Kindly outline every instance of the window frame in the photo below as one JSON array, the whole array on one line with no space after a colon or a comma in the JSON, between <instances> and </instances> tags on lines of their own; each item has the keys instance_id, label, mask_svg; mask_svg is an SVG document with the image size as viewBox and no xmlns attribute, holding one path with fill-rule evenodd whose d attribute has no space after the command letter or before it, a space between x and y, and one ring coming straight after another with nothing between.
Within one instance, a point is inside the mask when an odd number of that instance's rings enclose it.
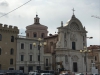
<instances>
[{"instance_id":1,"label":"window frame","mask_svg":"<svg viewBox=\"0 0 100 75\"><path fill-rule=\"evenodd\" d=\"M19 48L24 49L25 48L25 44L24 43L20 43L22 44L20 46L22 47ZM22 45L23 44L23 48Z\"/></svg>"},{"instance_id":2,"label":"window frame","mask_svg":"<svg viewBox=\"0 0 100 75\"><path fill-rule=\"evenodd\" d=\"M24 61L24 55L21 55L20 60L20 61Z\"/></svg>"},{"instance_id":3,"label":"window frame","mask_svg":"<svg viewBox=\"0 0 100 75\"><path fill-rule=\"evenodd\" d=\"M29 61L32 61L32 55L29 55Z\"/></svg>"},{"instance_id":4,"label":"window frame","mask_svg":"<svg viewBox=\"0 0 100 75\"><path fill-rule=\"evenodd\" d=\"M33 38L36 38L37 37L37 33L35 31L33 34Z\"/></svg>"},{"instance_id":5,"label":"window frame","mask_svg":"<svg viewBox=\"0 0 100 75\"><path fill-rule=\"evenodd\" d=\"M10 55L13 55L14 53L14 49L12 47L10 50Z\"/></svg>"},{"instance_id":6,"label":"window frame","mask_svg":"<svg viewBox=\"0 0 100 75\"><path fill-rule=\"evenodd\" d=\"M11 36L11 42L14 42L14 36Z\"/></svg>"},{"instance_id":7,"label":"window frame","mask_svg":"<svg viewBox=\"0 0 100 75\"><path fill-rule=\"evenodd\" d=\"M10 61L10 65L13 65L13 59L11 57Z\"/></svg>"},{"instance_id":8,"label":"window frame","mask_svg":"<svg viewBox=\"0 0 100 75\"><path fill-rule=\"evenodd\" d=\"M76 43L74 42L72 42L72 50L76 50Z\"/></svg>"},{"instance_id":9,"label":"window frame","mask_svg":"<svg viewBox=\"0 0 100 75\"><path fill-rule=\"evenodd\" d=\"M29 44L29 49L32 50L33 49L33 45L31 44Z\"/></svg>"}]
</instances>

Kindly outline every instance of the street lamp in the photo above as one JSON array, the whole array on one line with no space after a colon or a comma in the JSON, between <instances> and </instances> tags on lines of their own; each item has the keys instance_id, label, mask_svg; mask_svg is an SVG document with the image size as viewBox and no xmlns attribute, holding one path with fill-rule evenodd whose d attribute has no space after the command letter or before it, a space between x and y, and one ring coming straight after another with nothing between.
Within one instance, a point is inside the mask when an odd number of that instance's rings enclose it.
<instances>
[{"instance_id":1,"label":"street lamp","mask_svg":"<svg viewBox=\"0 0 100 75\"><path fill-rule=\"evenodd\" d=\"M41 68L40 63L40 49L43 44L44 46L48 43L44 42L42 43L41 41L43 40L40 38L38 38L39 43L38 46L39 53L38 58L39 63L38 72L40 73ZM36 46L36 43L34 41L33 45Z\"/></svg>"},{"instance_id":2,"label":"street lamp","mask_svg":"<svg viewBox=\"0 0 100 75\"><path fill-rule=\"evenodd\" d=\"M86 46L85 45L83 50L80 50L80 52L85 54L85 58L83 59L85 59L86 71L86 75L87 75L87 53L90 53L91 51L92 50L87 50Z\"/></svg>"}]
</instances>

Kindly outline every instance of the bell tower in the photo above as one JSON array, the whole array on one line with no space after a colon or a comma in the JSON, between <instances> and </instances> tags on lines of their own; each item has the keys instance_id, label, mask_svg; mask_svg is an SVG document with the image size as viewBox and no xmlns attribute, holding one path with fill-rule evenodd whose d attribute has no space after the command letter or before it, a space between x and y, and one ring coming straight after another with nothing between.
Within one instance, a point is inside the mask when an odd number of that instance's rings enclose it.
<instances>
[{"instance_id":1,"label":"bell tower","mask_svg":"<svg viewBox=\"0 0 100 75\"><path fill-rule=\"evenodd\" d=\"M39 21L40 18L39 18L37 14L36 13L36 17L34 19L34 24L40 24Z\"/></svg>"}]
</instances>

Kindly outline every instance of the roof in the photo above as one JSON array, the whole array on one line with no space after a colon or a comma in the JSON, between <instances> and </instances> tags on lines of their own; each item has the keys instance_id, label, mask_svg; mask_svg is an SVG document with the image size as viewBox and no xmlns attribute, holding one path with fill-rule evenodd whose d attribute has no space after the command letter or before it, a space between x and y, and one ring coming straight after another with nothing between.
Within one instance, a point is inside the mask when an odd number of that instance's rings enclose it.
<instances>
[{"instance_id":1,"label":"roof","mask_svg":"<svg viewBox=\"0 0 100 75\"><path fill-rule=\"evenodd\" d=\"M100 49L100 45L91 45L87 48L90 49Z\"/></svg>"},{"instance_id":2,"label":"roof","mask_svg":"<svg viewBox=\"0 0 100 75\"><path fill-rule=\"evenodd\" d=\"M53 38L58 36L58 34L52 35L52 34L48 36L43 39Z\"/></svg>"}]
</instances>

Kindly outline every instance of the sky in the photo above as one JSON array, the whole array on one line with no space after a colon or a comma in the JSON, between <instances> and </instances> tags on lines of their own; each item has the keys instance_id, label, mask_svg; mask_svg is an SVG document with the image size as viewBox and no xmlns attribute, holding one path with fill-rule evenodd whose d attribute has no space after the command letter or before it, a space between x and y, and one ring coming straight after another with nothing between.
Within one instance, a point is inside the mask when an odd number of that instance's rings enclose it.
<instances>
[{"instance_id":1,"label":"sky","mask_svg":"<svg viewBox=\"0 0 100 75\"><path fill-rule=\"evenodd\" d=\"M93 39L87 39L87 46L92 45L100 45L100 0L0 0L0 23L9 25L16 26L20 29L20 33L19 34L25 35L26 26L30 25L34 23L34 17L36 16L36 12L37 13L40 19L40 23L48 27L49 34L55 34L55 32L58 32L57 27L60 27L61 25L61 21L63 21L63 24L67 24L66 23L71 17L73 13L72 9L74 8L75 10L74 15L75 13L76 18L78 18L81 22L84 27L85 25L87 32L88 30L87 36L89 37L93 37ZM17 7L21 6L22 4L23 6L19 8ZM13 10L17 8L19 9L12 11ZM23 4L25 3L27 3L24 6ZM2 16L5 14L6 14L8 15ZM10 13L8 14L6 13ZM91 17L92 16L94 17Z\"/></svg>"}]
</instances>

